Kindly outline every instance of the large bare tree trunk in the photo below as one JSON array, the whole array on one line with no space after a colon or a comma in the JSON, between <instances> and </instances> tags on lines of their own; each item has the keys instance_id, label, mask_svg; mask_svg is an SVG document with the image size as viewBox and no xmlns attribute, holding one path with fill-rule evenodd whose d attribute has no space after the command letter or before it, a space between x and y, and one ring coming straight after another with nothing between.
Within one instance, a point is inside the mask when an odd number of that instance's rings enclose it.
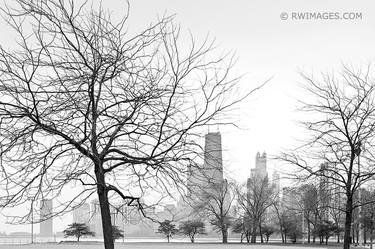
<instances>
[{"instance_id":1,"label":"large bare tree trunk","mask_svg":"<svg viewBox=\"0 0 375 249\"><path fill-rule=\"evenodd\" d=\"M223 228L225 229L222 229L222 243L226 243L224 244L228 243L228 233L227 228Z\"/></svg>"},{"instance_id":2,"label":"large bare tree trunk","mask_svg":"<svg viewBox=\"0 0 375 249\"><path fill-rule=\"evenodd\" d=\"M102 225L104 241L105 249L114 249L114 245L112 235L112 229L111 218L108 200L107 192L102 190L101 191L99 187L98 192L99 200L101 212L102 221Z\"/></svg>"},{"instance_id":3,"label":"large bare tree trunk","mask_svg":"<svg viewBox=\"0 0 375 249\"><path fill-rule=\"evenodd\" d=\"M257 230L257 226L256 221L253 225L252 230L251 239L251 243L256 243L256 239L257 233L256 235Z\"/></svg>"},{"instance_id":4,"label":"large bare tree trunk","mask_svg":"<svg viewBox=\"0 0 375 249\"><path fill-rule=\"evenodd\" d=\"M314 219L314 230L316 231L317 218L317 214L315 214ZM316 241L316 234L314 231L313 236L313 243L317 242Z\"/></svg>"},{"instance_id":5,"label":"large bare tree trunk","mask_svg":"<svg viewBox=\"0 0 375 249\"><path fill-rule=\"evenodd\" d=\"M352 214L352 196L348 195L350 196L347 198L345 215L346 215L345 219L344 236L344 244L343 249L350 249L351 239L351 232Z\"/></svg>"},{"instance_id":6,"label":"large bare tree trunk","mask_svg":"<svg viewBox=\"0 0 375 249\"><path fill-rule=\"evenodd\" d=\"M308 230L308 244L310 244L311 240L311 229L309 220L307 224Z\"/></svg>"},{"instance_id":7,"label":"large bare tree trunk","mask_svg":"<svg viewBox=\"0 0 375 249\"><path fill-rule=\"evenodd\" d=\"M359 226L357 223L355 229L356 239L356 243L358 246L359 242Z\"/></svg>"},{"instance_id":8,"label":"large bare tree trunk","mask_svg":"<svg viewBox=\"0 0 375 249\"><path fill-rule=\"evenodd\" d=\"M370 236L370 249L373 249L373 227L371 226L373 226L371 223Z\"/></svg>"},{"instance_id":9,"label":"large bare tree trunk","mask_svg":"<svg viewBox=\"0 0 375 249\"><path fill-rule=\"evenodd\" d=\"M284 236L284 231L282 225L280 225L280 232L282 240L282 243L285 243Z\"/></svg>"},{"instance_id":10,"label":"large bare tree trunk","mask_svg":"<svg viewBox=\"0 0 375 249\"><path fill-rule=\"evenodd\" d=\"M108 200L108 192L105 187L105 178L100 165L97 165L95 171L97 179L98 187L97 193L98 193L100 207L101 213L102 226L104 241L105 249L114 249L114 245L112 233L112 226L111 219L110 208Z\"/></svg>"}]
</instances>

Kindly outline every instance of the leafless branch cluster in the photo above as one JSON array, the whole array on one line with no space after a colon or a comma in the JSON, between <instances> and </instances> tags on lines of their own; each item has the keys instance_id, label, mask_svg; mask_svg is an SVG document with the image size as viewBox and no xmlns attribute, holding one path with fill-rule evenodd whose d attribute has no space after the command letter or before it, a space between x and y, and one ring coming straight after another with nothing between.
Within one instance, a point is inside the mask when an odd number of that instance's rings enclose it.
<instances>
[{"instance_id":1,"label":"leafless branch cluster","mask_svg":"<svg viewBox=\"0 0 375 249\"><path fill-rule=\"evenodd\" d=\"M319 180L323 178L330 186L338 187L346 202L344 207L346 215L345 248L349 245L350 227L353 210L362 204L354 197L357 190L374 179L375 170L374 162L375 116L375 85L370 66L363 71L344 66L342 72L333 75L327 74L322 75L321 79L317 79L312 76L303 75L306 83L304 86L312 100L302 101L302 111L308 114L308 118L302 123L310 137L304 145L293 151L281 154L280 159L287 164L296 166L294 176L298 179L304 181L311 179Z\"/></svg>"},{"instance_id":2,"label":"leafless branch cluster","mask_svg":"<svg viewBox=\"0 0 375 249\"><path fill-rule=\"evenodd\" d=\"M17 48L13 50L0 47L0 132L1 154L1 206L14 206L45 198L54 198L65 191L71 191L68 186L76 186L77 193L72 194L71 198L57 209L57 214L68 209L97 191L103 215L108 205L108 194L114 193L130 203L137 202L150 189L164 195L174 189L183 185L188 165L195 165L203 152L197 137L203 126L216 123L227 124L232 123L225 118L225 113L250 93L239 94L236 89L238 78L229 75L235 61L233 55L217 56L214 42L208 38L198 44L193 37L182 34L179 27L173 24L173 17L164 17L137 34L127 34L128 13L116 24L110 14L101 7L96 10L89 7L87 2L77 6L74 1L38 0L34 1L18 0L1 9L9 24L18 34Z\"/></svg>"}]
</instances>

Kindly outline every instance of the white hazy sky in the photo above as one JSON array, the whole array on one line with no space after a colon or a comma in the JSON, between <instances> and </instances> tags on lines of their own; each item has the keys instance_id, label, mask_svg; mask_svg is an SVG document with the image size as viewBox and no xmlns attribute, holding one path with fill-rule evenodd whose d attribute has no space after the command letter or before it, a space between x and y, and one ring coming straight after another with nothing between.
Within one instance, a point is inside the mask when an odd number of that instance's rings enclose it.
<instances>
[{"instance_id":1,"label":"white hazy sky","mask_svg":"<svg viewBox=\"0 0 375 249\"><path fill-rule=\"evenodd\" d=\"M265 151L269 154L276 154L284 148L292 147L299 136L304 135L298 132L295 120L296 99L305 97L297 85L302 81L297 72L330 72L340 68L341 63L348 63L357 66L366 65L375 60L375 1L371 0L308 0L237 0L232 2L219 0L193 0L187 1L165 0L150 1L142 0L135 0L131 3L129 30L135 30L144 27L159 16L166 14L177 14L175 20L183 29L191 31L198 40L209 34L215 37L222 50L235 50L239 58L236 69L240 73L246 73L241 82L245 88L258 85L273 75L273 80L255 95L240 106L239 124L245 129L236 129L232 127L221 128L225 163L228 170L236 179L243 181L250 175L250 168L255 167L255 155L257 151ZM280 12L356 12L362 13L362 20L280 20ZM110 0L102 4L118 15L125 11L125 0ZM6 36L8 27L1 26L2 35L0 42L13 42ZM63 231L65 220L56 219L55 231ZM7 232L20 230L20 226L7 226ZM269 169L277 168L277 163L269 162Z\"/></svg>"},{"instance_id":2,"label":"white hazy sky","mask_svg":"<svg viewBox=\"0 0 375 249\"><path fill-rule=\"evenodd\" d=\"M208 33L215 37L221 48L235 50L239 58L236 70L246 74L241 83L246 87L259 84L273 75L272 81L258 93L240 106L239 124L246 129L238 130L231 128L220 128L223 136L224 156L228 169L238 180L244 180L250 173L250 168L255 167L255 155L257 151L265 151L269 154L276 154L281 150L292 146L300 135L297 130L295 108L296 110L296 100L305 97L299 86L301 79L298 72L302 71L308 73L331 72L340 68L342 63L348 63L357 66L366 65L374 60L375 28L375 1L311 0L237 0L232 2L211 0L199 1L174 1L170 0L156 1L138 0L131 2L131 20L140 25L147 23L157 15L177 13L176 22L181 24L183 28L189 29L199 39ZM281 12L324 12L351 12L362 13L362 20L280 20ZM123 1L110 1L108 6L119 7ZM276 163L269 162L269 168L277 167Z\"/></svg>"}]
</instances>

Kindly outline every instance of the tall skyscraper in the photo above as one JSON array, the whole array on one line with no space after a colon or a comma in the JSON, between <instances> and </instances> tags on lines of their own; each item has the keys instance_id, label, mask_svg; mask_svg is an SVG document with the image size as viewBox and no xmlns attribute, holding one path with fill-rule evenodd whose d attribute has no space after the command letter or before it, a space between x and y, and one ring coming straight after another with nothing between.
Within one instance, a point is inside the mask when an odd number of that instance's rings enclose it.
<instances>
[{"instance_id":1,"label":"tall skyscraper","mask_svg":"<svg viewBox=\"0 0 375 249\"><path fill-rule=\"evenodd\" d=\"M250 177L253 177L263 179L266 177L268 177L267 170L267 157L266 152L263 152L262 156L259 152L256 155L255 168L251 169L251 172Z\"/></svg>"},{"instance_id":2,"label":"tall skyscraper","mask_svg":"<svg viewBox=\"0 0 375 249\"><path fill-rule=\"evenodd\" d=\"M209 184L222 183L223 181L223 170L222 151L222 147L221 136L220 132L213 132L205 135L205 140L204 161L203 165L192 165L189 170L188 182L187 183L188 189L190 193L197 193L203 188L205 189L210 187Z\"/></svg>"},{"instance_id":3,"label":"tall skyscraper","mask_svg":"<svg viewBox=\"0 0 375 249\"><path fill-rule=\"evenodd\" d=\"M224 178L223 169L222 144L222 138L220 132L210 132L205 135L204 158L203 165L192 165L190 168L190 174L188 178L188 193L189 202L194 205L196 204L203 205L210 205L206 203L208 195L212 194L213 198L209 198L212 205L218 207L215 201L215 195L217 199L222 194L223 190L226 186L227 182ZM206 231L211 234L214 230L210 222L209 217L202 213L190 208L190 206L186 206L182 213L186 210L186 214L188 214L189 219L197 219L205 222ZM225 196L223 208L226 209L231 198L227 192Z\"/></svg>"},{"instance_id":4,"label":"tall skyscraper","mask_svg":"<svg viewBox=\"0 0 375 249\"><path fill-rule=\"evenodd\" d=\"M83 223L87 225L89 225L88 224L90 220L90 205L87 203L85 203L73 211L73 223Z\"/></svg>"},{"instance_id":5,"label":"tall skyscraper","mask_svg":"<svg viewBox=\"0 0 375 249\"><path fill-rule=\"evenodd\" d=\"M43 199L42 201L41 199L40 210L41 220L43 220L40 224L40 236L51 237L53 236L53 221L51 215L52 217L53 209L53 204L52 200L48 199Z\"/></svg>"},{"instance_id":6,"label":"tall skyscraper","mask_svg":"<svg viewBox=\"0 0 375 249\"><path fill-rule=\"evenodd\" d=\"M99 201L96 199L91 201L90 223L90 230L94 232L95 232L96 236L99 237L103 236L102 224L100 206Z\"/></svg>"},{"instance_id":7,"label":"tall skyscraper","mask_svg":"<svg viewBox=\"0 0 375 249\"><path fill-rule=\"evenodd\" d=\"M222 151L222 147L221 136L220 132L216 132L212 133L205 134L205 142L204 163L204 167L206 176L210 182L217 183L221 183L223 180L223 168Z\"/></svg>"},{"instance_id":8,"label":"tall skyscraper","mask_svg":"<svg viewBox=\"0 0 375 249\"><path fill-rule=\"evenodd\" d=\"M330 184L330 180L329 175L330 171L328 169L329 166L328 163L325 163L320 165L320 169L321 175L319 181L319 204L321 212L321 216L325 219L328 219L331 194L331 189L332 185Z\"/></svg>"},{"instance_id":9,"label":"tall skyscraper","mask_svg":"<svg viewBox=\"0 0 375 249\"><path fill-rule=\"evenodd\" d=\"M272 175L272 185L274 186L277 197L278 201L280 197L280 174L276 171L274 171Z\"/></svg>"}]
</instances>

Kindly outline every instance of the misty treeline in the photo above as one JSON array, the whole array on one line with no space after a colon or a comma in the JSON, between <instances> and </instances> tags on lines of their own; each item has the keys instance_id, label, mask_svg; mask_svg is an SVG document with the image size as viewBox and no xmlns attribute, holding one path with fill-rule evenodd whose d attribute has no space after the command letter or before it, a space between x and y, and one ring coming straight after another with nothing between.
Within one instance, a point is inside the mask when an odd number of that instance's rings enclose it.
<instances>
[{"instance_id":1,"label":"misty treeline","mask_svg":"<svg viewBox=\"0 0 375 249\"><path fill-rule=\"evenodd\" d=\"M278 158L284 163L295 168L291 176L301 182L320 182L318 195L323 209L332 209L326 216L331 225L335 223L336 229L344 231L343 248L348 249L351 243L366 242L370 238L368 232L373 229L363 223L364 217L368 217L368 212L374 200L372 187L375 172L374 155L375 123L375 83L372 65L356 68L351 66L343 65L341 69L333 73L324 73L317 76L313 74L302 74L304 81L303 88L307 94L300 102L300 110L304 115L300 122L306 136L301 137L297 147L285 152ZM337 236L340 231L336 231Z\"/></svg>"},{"instance_id":2,"label":"misty treeline","mask_svg":"<svg viewBox=\"0 0 375 249\"><path fill-rule=\"evenodd\" d=\"M350 244L369 243L373 238L374 207L375 197L373 187L375 170L374 149L375 127L375 85L373 69L371 65L359 68L344 65L337 72L314 75L301 74L303 80L302 87L303 96L299 102L299 119L302 130L295 147L274 156L274 162L287 179L281 189L279 183L269 182L269 177L251 176L245 184L236 184L231 196L235 195L234 200L228 203L233 206L232 217L226 216L226 220L232 220L231 226L234 232L241 234L241 241L255 243L258 238L262 242L269 240L270 234L277 233L285 244L289 239L293 242L302 241L309 243L326 243L330 240L342 244L344 249L350 248ZM220 200L211 194L213 200ZM219 204L217 210L221 210Z\"/></svg>"}]
</instances>

